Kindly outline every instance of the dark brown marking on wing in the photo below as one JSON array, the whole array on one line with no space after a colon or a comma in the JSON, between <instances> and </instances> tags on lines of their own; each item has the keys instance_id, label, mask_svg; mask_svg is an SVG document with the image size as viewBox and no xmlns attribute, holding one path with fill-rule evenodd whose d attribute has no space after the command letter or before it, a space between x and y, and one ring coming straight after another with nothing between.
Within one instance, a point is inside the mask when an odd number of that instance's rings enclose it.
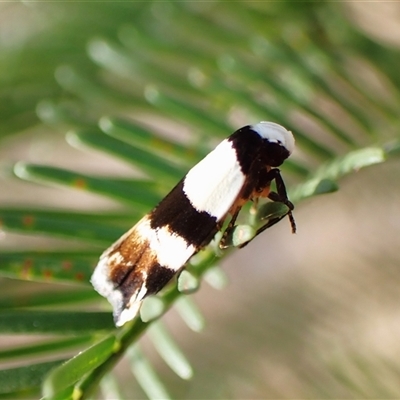
<instances>
[{"instance_id":1,"label":"dark brown marking on wing","mask_svg":"<svg viewBox=\"0 0 400 400\"><path fill-rule=\"evenodd\" d=\"M158 264L154 264L148 272L146 280L146 286L148 289L148 294L155 294L161 290L173 277L177 273L173 269L167 268Z\"/></svg>"},{"instance_id":2,"label":"dark brown marking on wing","mask_svg":"<svg viewBox=\"0 0 400 400\"><path fill-rule=\"evenodd\" d=\"M125 279L134 272L138 273L140 276L142 271L146 266L145 262L154 261L155 255L150 251L148 242L141 237L137 231L133 229L130 235L109 253L108 257L109 273L109 277L116 287L120 286Z\"/></svg>"},{"instance_id":3,"label":"dark brown marking on wing","mask_svg":"<svg viewBox=\"0 0 400 400\"><path fill-rule=\"evenodd\" d=\"M166 267L159 264L156 253L150 248L148 240L142 235L147 231L139 227L145 225L150 216L146 216L134 226L128 234L119 241L114 244L105 255L108 259L109 273L109 277L113 284L114 288L122 294L123 300L122 304L119 310L115 310L115 314L117 318L130 302L132 296L136 296L144 284L147 290L145 297L158 292L169 282L176 272L172 269Z\"/></svg>"},{"instance_id":4,"label":"dark brown marking on wing","mask_svg":"<svg viewBox=\"0 0 400 400\"><path fill-rule=\"evenodd\" d=\"M230 136L229 135L228 141L232 142L232 146L236 152L236 157L240 165L242 171L244 175L249 175L252 164L259 150L262 145L262 139L259 134L252 130L250 126L246 126L236 131Z\"/></svg>"},{"instance_id":5,"label":"dark brown marking on wing","mask_svg":"<svg viewBox=\"0 0 400 400\"><path fill-rule=\"evenodd\" d=\"M180 236L190 244L199 249L215 235L217 223L216 218L204 211L200 212L193 207L190 201L186 196L183 190L184 180L181 180L178 184L159 204L149 215L152 229L156 229L164 226L168 226L169 230Z\"/></svg>"}]
</instances>

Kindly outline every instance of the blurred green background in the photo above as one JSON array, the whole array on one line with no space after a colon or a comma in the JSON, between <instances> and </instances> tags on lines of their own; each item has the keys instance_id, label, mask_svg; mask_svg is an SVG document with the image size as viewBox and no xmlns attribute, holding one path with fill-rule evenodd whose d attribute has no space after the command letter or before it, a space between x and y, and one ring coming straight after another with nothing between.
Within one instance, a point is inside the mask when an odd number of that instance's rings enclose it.
<instances>
[{"instance_id":1,"label":"blurred green background","mask_svg":"<svg viewBox=\"0 0 400 400\"><path fill-rule=\"evenodd\" d=\"M0 398L77 399L177 398L182 399L399 398L400 277L398 247L400 234L399 133L399 5L395 3L275 2L52 2L23 2L0 3L0 272ZM218 261L218 268L192 297L179 296L179 305L150 327L139 324L114 331L108 304L95 293L87 281L102 251L146 212L214 145L239 127L260 120L273 120L293 130L298 145L292 160L281 168L296 208L297 235L291 235L287 220L263 234L246 248ZM115 344L136 342L135 329L149 330L113 369ZM91 345L74 361L48 375L53 368ZM105 371L106 379L97 383Z\"/></svg>"}]
</instances>

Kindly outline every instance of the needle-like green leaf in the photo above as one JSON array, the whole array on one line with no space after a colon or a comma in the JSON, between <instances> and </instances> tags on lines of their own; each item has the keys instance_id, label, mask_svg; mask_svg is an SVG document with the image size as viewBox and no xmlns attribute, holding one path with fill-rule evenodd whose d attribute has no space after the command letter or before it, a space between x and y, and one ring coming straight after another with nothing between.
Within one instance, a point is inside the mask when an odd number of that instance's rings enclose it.
<instances>
[{"instance_id":1,"label":"needle-like green leaf","mask_svg":"<svg viewBox=\"0 0 400 400\"><path fill-rule=\"evenodd\" d=\"M5 333L53 333L66 334L75 333L86 334L91 332L112 330L114 327L110 313L102 312L61 311L43 311L13 310L11 311L0 311L0 332Z\"/></svg>"},{"instance_id":2,"label":"needle-like green leaf","mask_svg":"<svg viewBox=\"0 0 400 400\"><path fill-rule=\"evenodd\" d=\"M0 394L17 395L23 395L26 390L38 388L41 384L45 375L55 367L61 364L65 360L57 360L59 361L54 361L29 365L21 367L0 370Z\"/></svg>"},{"instance_id":3,"label":"needle-like green leaf","mask_svg":"<svg viewBox=\"0 0 400 400\"><path fill-rule=\"evenodd\" d=\"M133 206L147 209L157 204L161 197L159 187L160 186L152 182L135 180L117 180L113 179L96 177L63 169L41 165L37 165L22 163L18 163L14 169L15 174L20 178L47 184L57 184L79 190L94 192L128 203Z\"/></svg>"},{"instance_id":4,"label":"needle-like green leaf","mask_svg":"<svg viewBox=\"0 0 400 400\"><path fill-rule=\"evenodd\" d=\"M115 351L118 346L118 343L114 335L109 335L89 348L79 353L79 354L52 371L46 379L43 386L43 392L44 396L51 397L64 390L79 380L84 375L100 365Z\"/></svg>"}]
</instances>

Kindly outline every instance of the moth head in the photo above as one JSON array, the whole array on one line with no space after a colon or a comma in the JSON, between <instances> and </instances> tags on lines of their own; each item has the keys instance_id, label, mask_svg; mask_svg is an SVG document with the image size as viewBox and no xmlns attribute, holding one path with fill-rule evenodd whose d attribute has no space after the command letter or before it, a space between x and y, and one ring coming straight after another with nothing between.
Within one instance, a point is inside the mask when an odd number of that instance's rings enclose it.
<instances>
[{"instance_id":1,"label":"moth head","mask_svg":"<svg viewBox=\"0 0 400 400\"><path fill-rule=\"evenodd\" d=\"M286 129L282 126L278 124L271 122L262 121L258 123L251 126L252 129L264 139L271 143L275 143L285 148L289 154L288 155L292 154L295 145L295 141L292 132Z\"/></svg>"}]
</instances>

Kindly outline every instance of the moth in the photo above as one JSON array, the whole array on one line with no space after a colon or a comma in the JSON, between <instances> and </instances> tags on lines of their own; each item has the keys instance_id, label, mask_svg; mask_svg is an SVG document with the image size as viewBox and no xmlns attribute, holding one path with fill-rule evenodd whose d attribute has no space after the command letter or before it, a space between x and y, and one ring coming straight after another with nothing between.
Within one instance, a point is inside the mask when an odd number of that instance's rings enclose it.
<instances>
[{"instance_id":1,"label":"moth","mask_svg":"<svg viewBox=\"0 0 400 400\"><path fill-rule=\"evenodd\" d=\"M255 236L288 215L294 233L296 228L292 212L294 207L288 198L284 182L278 167L293 153L295 142L292 133L276 123L268 122L261 122L240 128L221 143L187 173L184 177L158 205L102 254L91 279L94 288L112 304L116 327L122 326L136 316L144 298L161 290L185 265L191 257L210 242L230 215L230 220L220 242L220 248L226 247L226 239L235 227L236 220L243 205L249 201L257 202L260 197L284 203L288 208L287 214L271 219L256 231ZM276 192L271 191L271 184L275 180Z\"/></svg>"}]
</instances>

